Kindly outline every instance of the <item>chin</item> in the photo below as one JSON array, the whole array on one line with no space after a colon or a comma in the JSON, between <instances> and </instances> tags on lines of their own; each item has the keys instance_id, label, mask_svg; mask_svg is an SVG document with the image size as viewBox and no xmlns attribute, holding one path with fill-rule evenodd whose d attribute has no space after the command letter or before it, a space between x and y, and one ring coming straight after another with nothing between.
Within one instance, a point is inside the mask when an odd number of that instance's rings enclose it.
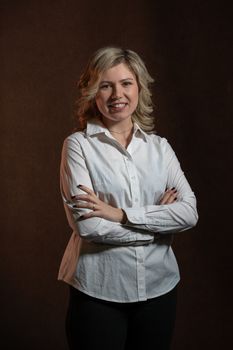
<instances>
[{"instance_id":1,"label":"chin","mask_svg":"<svg viewBox=\"0 0 233 350\"><path fill-rule=\"evenodd\" d=\"M119 113L114 113L116 114L107 115L109 116L104 116L104 118L108 119L106 120L118 121L122 121L126 120L131 119L131 113L129 116L127 113L127 115Z\"/></svg>"},{"instance_id":2,"label":"chin","mask_svg":"<svg viewBox=\"0 0 233 350\"><path fill-rule=\"evenodd\" d=\"M129 117L114 117L116 118L111 118L111 121L116 122L130 121L132 119Z\"/></svg>"}]
</instances>

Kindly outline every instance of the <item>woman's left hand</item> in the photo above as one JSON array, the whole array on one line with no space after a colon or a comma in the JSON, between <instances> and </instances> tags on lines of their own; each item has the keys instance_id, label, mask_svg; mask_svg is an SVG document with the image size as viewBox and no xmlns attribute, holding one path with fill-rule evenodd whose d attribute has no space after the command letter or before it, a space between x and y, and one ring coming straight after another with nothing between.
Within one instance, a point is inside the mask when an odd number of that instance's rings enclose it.
<instances>
[{"instance_id":1,"label":"woman's left hand","mask_svg":"<svg viewBox=\"0 0 233 350\"><path fill-rule=\"evenodd\" d=\"M113 207L100 200L93 191L89 188L83 185L79 185L78 187L83 191L87 193L74 196L71 198L76 200L76 207L79 208L83 208L92 210L93 211L87 213L80 217L81 221L82 220L94 217L99 217L111 221L123 223L125 218L125 214L122 209Z\"/></svg>"}]
</instances>

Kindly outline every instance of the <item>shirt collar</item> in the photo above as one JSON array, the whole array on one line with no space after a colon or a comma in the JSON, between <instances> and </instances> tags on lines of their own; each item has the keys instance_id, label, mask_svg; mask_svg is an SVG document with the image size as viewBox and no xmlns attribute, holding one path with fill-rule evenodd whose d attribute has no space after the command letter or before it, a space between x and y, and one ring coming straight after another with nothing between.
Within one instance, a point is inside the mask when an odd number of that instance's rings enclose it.
<instances>
[{"instance_id":1,"label":"shirt collar","mask_svg":"<svg viewBox=\"0 0 233 350\"><path fill-rule=\"evenodd\" d=\"M110 133L99 118L95 118L88 121L87 122L86 134L90 136L92 136L103 133L107 135ZM147 133L141 129L139 125L135 122L134 123L134 136L141 136L146 142L147 140Z\"/></svg>"}]
</instances>

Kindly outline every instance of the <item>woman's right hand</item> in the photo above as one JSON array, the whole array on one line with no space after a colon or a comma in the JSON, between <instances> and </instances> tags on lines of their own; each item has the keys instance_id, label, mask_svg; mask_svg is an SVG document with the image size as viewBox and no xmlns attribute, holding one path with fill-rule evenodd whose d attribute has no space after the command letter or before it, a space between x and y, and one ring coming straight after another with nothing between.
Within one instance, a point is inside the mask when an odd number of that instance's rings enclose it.
<instances>
[{"instance_id":1,"label":"woman's right hand","mask_svg":"<svg viewBox=\"0 0 233 350\"><path fill-rule=\"evenodd\" d=\"M169 204L170 204L174 203L177 199L177 191L174 187L171 189L166 190L159 202L160 205Z\"/></svg>"}]
</instances>

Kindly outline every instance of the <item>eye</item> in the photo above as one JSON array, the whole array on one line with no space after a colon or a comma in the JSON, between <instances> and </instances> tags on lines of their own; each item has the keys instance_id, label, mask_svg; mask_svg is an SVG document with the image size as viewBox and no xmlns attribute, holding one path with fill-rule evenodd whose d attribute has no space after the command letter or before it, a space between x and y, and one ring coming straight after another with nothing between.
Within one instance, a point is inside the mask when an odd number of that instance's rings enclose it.
<instances>
[{"instance_id":1,"label":"eye","mask_svg":"<svg viewBox=\"0 0 233 350\"><path fill-rule=\"evenodd\" d=\"M124 81L122 85L126 87L133 84L132 83L131 81L130 81Z\"/></svg>"},{"instance_id":2,"label":"eye","mask_svg":"<svg viewBox=\"0 0 233 350\"><path fill-rule=\"evenodd\" d=\"M100 86L99 88L102 90L105 90L109 88L110 86L111 85L106 83L101 85Z\"/></svg>"}]
</instances>

